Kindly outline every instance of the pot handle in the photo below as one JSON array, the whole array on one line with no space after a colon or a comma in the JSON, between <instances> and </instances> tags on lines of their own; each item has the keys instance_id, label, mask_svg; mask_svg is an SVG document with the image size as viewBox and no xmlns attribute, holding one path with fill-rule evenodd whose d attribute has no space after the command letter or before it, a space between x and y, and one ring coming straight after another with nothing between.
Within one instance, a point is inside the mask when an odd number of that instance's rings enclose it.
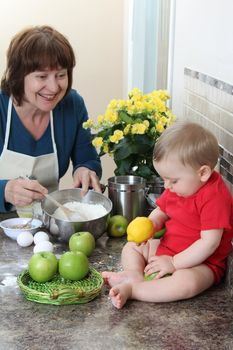
<instances>
[{"instance_id":1,"label":"pot handle","mask_svg":"<svg viewBox=\"0 0 233 350\"><path fill-rule=\"evenodd\" d=\"M145 198L147 201L147 202L150 206L151 207L155 209L157 207L153 199L151 197L150 199L149 193L150 195L150 190L151 186L149 184L149 186L145 188Z\"/></svg>"},{"instance_id":2,"label":"pot handle","mask_svg":"<svg viewBox=\"0 0 233 350\"><path fill-rule=\"evenodd\" d=\"M145 188L145 197L147 197L150 192L150 186L146 187Z\"/></svg>"},{"instance_id":3,"label":"pot handle","mask_svg":"<svg viewBox=\"0 0 233 350\"><path fill-rule=\"evenodd\" d=\"M108 186L109 185L100 183L100 185L102 193L106 192L105 191Z\"/></svg>"}]
</instances>

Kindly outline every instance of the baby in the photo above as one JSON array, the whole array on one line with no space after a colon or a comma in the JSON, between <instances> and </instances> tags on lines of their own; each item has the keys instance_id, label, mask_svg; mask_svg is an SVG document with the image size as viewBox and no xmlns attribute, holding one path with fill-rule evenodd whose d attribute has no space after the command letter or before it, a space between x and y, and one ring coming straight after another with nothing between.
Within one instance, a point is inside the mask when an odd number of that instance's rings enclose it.
<instances>
[{"instance_id":1,"label":"baby","mask_svg":"<svg viewBox=\"0 0 233 350\"><path fill-rule=\"evenodd\" d=\"M152 302L168 302L190 298L195 296L212 286L219 283L224 275L226 267L226 259L232 250L233 226L233 200L231 194L220 175L214 169L217 163L219 155L218 142L212 133L198 124L187 122L177 122L165 130L155 145L153 155L153 163L156 170L163 179L165 190L156 202L157 207L148 217L153 221L156 232L165 226L166 230L165 235L160 239L150 239L145 243L138 245L133 242L128 242L122 249L122 260L123 272L112 272L106 271L102 273L105 283L111 287L109 294L113 304L118 309L122 308L128 299ZM148 282L144 280L145 275L149 275L157 271L156 277Z\"/></svg>"}]
</instances>

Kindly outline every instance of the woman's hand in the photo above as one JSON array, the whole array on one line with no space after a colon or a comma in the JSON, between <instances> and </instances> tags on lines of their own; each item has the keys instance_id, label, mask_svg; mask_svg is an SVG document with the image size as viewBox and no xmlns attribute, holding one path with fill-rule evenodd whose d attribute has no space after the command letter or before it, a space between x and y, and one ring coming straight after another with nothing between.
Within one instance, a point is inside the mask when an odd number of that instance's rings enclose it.
<instances>
[{"instance_id":1,"label":"woman's hand","mask_svg":"<svg viewBox=\"0 0 233 350\"><path fill-rule=\"evenodd\" d=\"M12 204L12 205L19 206L23 206L31 204L34 200L41 200L44 198L43 193L48 193L48 190L41 185L39 183L37 180L32 180L28 179L18 178L19 179L9 180L7 183L5 187L5 201Z\"/></svg>"},{"instance_id":2,"label":"woman's hand","mask_svg":"<svg viewBox=\"0 0 233 350\"><path fill-rule=\"evenodd\" d=\"M101 187L98 176L97 176L95 172L87 168L83 167L78 167L80 168L77 168L73 175L73 180L74 186L75 188L79 187L83 188L82 189L83 196L88 190L90 186L92 188L96 191L101 193Z\"/></svg>"},{"instance_id":3,"label":"woman's hand","mask_svg":"<svg viewBox=\"0 0 233 350\"><path fill-rule=\"evenodd\" d=\"M144 270L145 274L148 275L149 275L155 272L159 272L158 273L155 278L158 279L166 275L167 274L172 274L175 270L175 268L173 264L173 258L170 256L162 255L164 256L153 256L150 258L148 263Z\"/></svg>"}]
</instances>

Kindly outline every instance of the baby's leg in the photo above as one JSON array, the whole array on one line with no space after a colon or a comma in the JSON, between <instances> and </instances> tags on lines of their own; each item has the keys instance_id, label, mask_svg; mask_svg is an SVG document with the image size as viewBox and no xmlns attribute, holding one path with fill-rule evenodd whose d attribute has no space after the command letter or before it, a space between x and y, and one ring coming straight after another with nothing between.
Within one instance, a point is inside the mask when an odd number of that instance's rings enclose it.
<instances>
[{"instance_id":1,"label":"baby's leg","mask_svg":"<svg viewBox=\"0 0 233 350\"><path fill-rule=\"evenodd\" d=\"M192 268L175 271L173 275L155 280L143 282L143 281L133 283L129 282L118 284L111 288L109 295L110 295L113 305L118 308L122 308L128 299L131 299L149 302L170 302L180 300L187 299L199 294L210 287L214 282L214 276L212 271L204 264Z\"/></svg>"},{"instance_id":2,"label":"baby's leg","mask_svg":"<svg viewBox=\"0 0 233 350\"><path fill-rule=\"evenodd\" d=\"M124 271L117 272L113 272L105 271L101 273L105 281L105 283L112 287L117 284L125 282L138 282L143 281L144 277L144 269L150 257L155 254L156 249L159 244L159 240L151 239L144 244L138 245L132 242L128 242L123 248L122 253L122 265Z\"/></svg>"},{"instance_id":3,"label":"baby's leg","mask_svg":"<svg viewBox=\"0 0 233 350\"><path fill-rule=\"evenodd\" d=\"M143 280L143 279L140 274L136 271L125 271L115 272L107 271L103 271L102 274L105 284L111 287L112 287L121 283L131 282L132 283L139 282Z\"/></svg>"},{"instance_id":4,"label":"baby's leg","mask_svg":"<svg viewBox=\"0 0 233 350\"><path fill-rule=\"evenodd\" d=\"M144 269L149 260L150 257L155 255L158 246L160 242L160 240L156 239L150 239L145 243L141 243L143 244L138 245L132 242L128 242L124 247L122 251L121 260L122 265L124 271L130 271L135 270L139 272L143 277L144 273Z\"/></svg>"}]
</instances>

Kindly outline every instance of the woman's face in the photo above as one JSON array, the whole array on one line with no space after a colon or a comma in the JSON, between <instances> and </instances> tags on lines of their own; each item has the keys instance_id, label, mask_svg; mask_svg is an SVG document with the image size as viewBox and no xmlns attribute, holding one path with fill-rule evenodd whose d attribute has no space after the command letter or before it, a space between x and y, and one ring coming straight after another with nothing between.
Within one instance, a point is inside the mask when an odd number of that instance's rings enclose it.
<instances>
[{"instance_id":1,"label":"woman's face","mask_svg":"<svg viewBox=\"0 0 233 350\"><path fill-rule=\"evenodd\" d=\"M64 96L67 90L68 84L68 78L67 69L57 69L53 70L49 69L45 69L41 71L35 71L25 76L24 81L24 102L28 103L35 108L45 112L47 111L51 111Z\"/></svg>"}]
</instances>

